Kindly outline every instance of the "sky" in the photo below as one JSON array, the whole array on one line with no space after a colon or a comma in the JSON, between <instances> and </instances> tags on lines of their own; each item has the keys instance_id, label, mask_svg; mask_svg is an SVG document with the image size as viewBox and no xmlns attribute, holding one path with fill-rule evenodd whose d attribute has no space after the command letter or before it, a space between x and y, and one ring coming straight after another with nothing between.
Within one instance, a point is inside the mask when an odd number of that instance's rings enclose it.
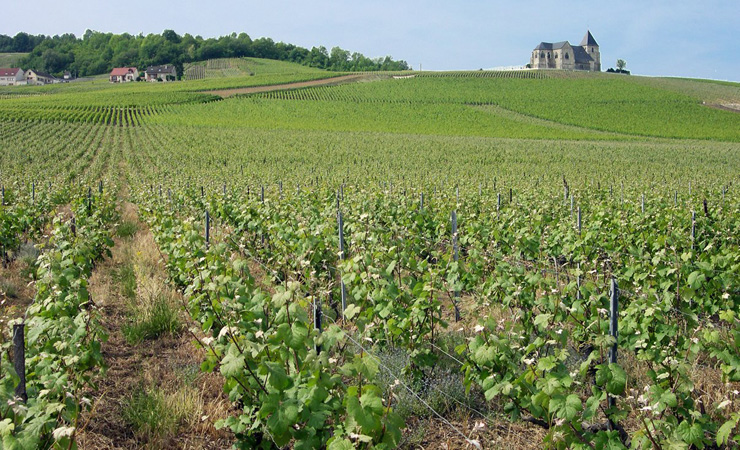
<instances>
[{"instance_id":1,"label":"sky","mask_svg":"<svg viewBox=\"0 0 740 450\"><path fill-rule=\"evenodd\" d=\"M88 29L105 32L138 34L161 33L165 28L206 38L244 32L253 38L266 37L308 48L322 45L330 49L335 46L371 57L389 56L407 61L415 70L470 70L527 64L533 48L542 41L551 42L567 40L573 45L578 44L589 29L600 46L603 70L616 66L616 59L623 59L633 74L653 76L678 76L740 81L740 60L737 47L740 42L740 1L736 0L613 0L608 2L571 0L554 1L408 0L299 1L295 0L208 2L200 0L179 0L175 2L74 0L70 2L36 0L32 2L7 2L0 13L0 33L12 36L19 32L50 35L72 33L79 37Z\"/></svg>"}]
</instances>

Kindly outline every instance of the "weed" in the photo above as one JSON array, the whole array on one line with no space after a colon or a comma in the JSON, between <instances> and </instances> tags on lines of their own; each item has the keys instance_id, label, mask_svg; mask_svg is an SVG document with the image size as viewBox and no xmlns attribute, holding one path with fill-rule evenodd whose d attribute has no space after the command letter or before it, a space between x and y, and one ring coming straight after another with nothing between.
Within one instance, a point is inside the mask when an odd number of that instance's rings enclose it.
<instances>
[{"instance_id":1,"label":"weed","mask_svg":"<svg viewBox=\"0 0 740 450\"><path fill-rule=\"evenodd\" d=\"M138 230L138 224L134 221L125 220L117 226L116 234L120 237L125 239L130 238L134 236Z\"/></svg>"},{"instance_id":2,"label":"weed","mask_svg":"<svg viewBox=\"0 0 740 450\"><path fill-rule=\"evenodd\" d=\"M0 278L0 293L9 298L16 298L18 295L18 291L16 286L11 282L3 278Z\"/></svg>"},{"instance_id":3,"label":"weed","mask_svg":"<svg viewBox=\"0 0 740 450\"><path fill-rule=\"evenodd\" d=\"M180 332L182 326L177 308L167 297L160 296L147 303L140 304L140 309L133 311L132 322L123 328L123 332L128 342L134 344L142 342L143 340L154 339L165 334L176 335Z\"/></svg>"},{"instance_id":4,"label":"weed","mask_svg":"<svg viewBox=\"0 0 740 450\"><path fill-rule=\"evenodd\" d=\"M115 279L113 280L119 285L121 293L124 297L130 300L134 300L136 298L137 290L137 279L133 264L129 262L121 264L119 268L112 271L112 275Z\"/></svg>"},{"instance_id":5,"label":"weed","mask_svg":"<svg viewBox=\"0 0 740 450\"><path fill-rule=\"evenodd\" d=\"M21 245L18 252L18 259L21 263L20 268L20 273L23 278L27 280L27 279L31 278L35 279L35 275L37 267L37 260L41 253L39 249L32 243L26 242Z\"/></svg>"},{"instance_id":6,"label":"weed","mask_svg":"<svg viewBox=\"0 0 740 450\"><path fill-rule=\"evenodd\" d=\"M396 401L393 406L396 413L405 418L415 416L421 418L432 416L430 408L443 415L453 411L462 405L480 408L484 402L466 394L462 376L458 371L459 367L455 367L441 359L434 369L426 372L422 377L416 379L409 373L404 373L404 369L410 364L409 354L404 349L396 348L386 348L378 355L382 363L388 370L379 370L376 382L382 389L387 390L396 382L391 373L401 377L400 381L411 389L414 393L401 386L395 387L393 390Z\"/></svg>"},{"instance_id":7,"label":"weed","mask_svg":"<svg viewBox=\"0 0 740 450\"><path fill-rule=\"evenodd\" d=\"M141 388L137 390L128 398L124 402L122 409L122 419L133 428L138 438L148 443L154 448L160 448L166 446L167 441L174 438L180 429L193 426L200 418L202 411L202 400L196 390L184 386L172 393L168 393L157 387L149 389Z\"/></svg>"}]
</instances>

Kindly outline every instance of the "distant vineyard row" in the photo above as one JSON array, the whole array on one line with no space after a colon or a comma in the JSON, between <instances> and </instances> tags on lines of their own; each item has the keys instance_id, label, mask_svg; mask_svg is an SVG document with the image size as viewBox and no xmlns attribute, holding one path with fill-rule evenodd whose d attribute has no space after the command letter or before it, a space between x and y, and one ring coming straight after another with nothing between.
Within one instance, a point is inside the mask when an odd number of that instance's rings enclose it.
<instances>
[{"instance_id":1,"label":"distant vineyard row","mask_svg":"<svg viewBox=\"0 0 740 450\"><path fill-rule=\"evenodd\" d=\"M65 108L59 107L48 108L30 107L25 108L17 107L0 110L0 121L16 122L37 121L62 122L77 122L106 125L129 126L139 126L144 117L173 111L173 106L169 105L163 106L121 107L82 106Z\"/></svg>"}]
</instances>

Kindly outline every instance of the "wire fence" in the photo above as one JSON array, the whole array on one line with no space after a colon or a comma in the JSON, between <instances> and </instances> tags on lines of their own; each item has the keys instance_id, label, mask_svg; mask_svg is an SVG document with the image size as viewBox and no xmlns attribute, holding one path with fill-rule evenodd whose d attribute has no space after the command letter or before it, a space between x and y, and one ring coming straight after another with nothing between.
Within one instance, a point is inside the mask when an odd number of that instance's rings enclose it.
<instances>
[{"instance_id":1,"label":"wire fence","mask_svg":"<svg viewBox=\"0 0 740 450\"><path fill-rule=\"evenodd\" d=\"M353 337L347 332L343 333L349 340L366 354L375 359L379 367L383 368L394 380L394 382L401 386L423 405L435 416L463 439L467 443L472 445L477 448L483 448L478 440L472 439L453 424L437 411L404 381L402 376L396 373L384 363L382 358L369 350L360 342ZM462 406L488 420L493 421L483 414L471 408L458 400L453 398L435 386L431 385L433 389ZM329 317L326 316L329 321L338 326L341 326Z\"/></svg>"}]
</instances>

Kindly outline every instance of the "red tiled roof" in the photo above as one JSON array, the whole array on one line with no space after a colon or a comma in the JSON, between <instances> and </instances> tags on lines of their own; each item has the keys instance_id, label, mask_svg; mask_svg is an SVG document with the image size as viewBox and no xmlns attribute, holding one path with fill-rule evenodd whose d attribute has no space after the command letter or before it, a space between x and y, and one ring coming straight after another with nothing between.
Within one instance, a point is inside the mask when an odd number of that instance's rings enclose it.
<instances>
[{"instance_id":1,"label":"red tiled roof","mask_svg":"<svg viewBox=\"0 0 740 450\"><path fill-rule=\"evenodd\" d=\"M137 69L132 68L125 67L121 68L114 68L110 74L110 76L124 76L128 74L129 72L133 72Z\"/></svg>"},{"instance_id":2,"label":"red tiled roof","mask_svg":"<svg viewBox=\"0 0 740 450\"><path fill-rule=\"evenodd\" d=\"M0 68L0 76L4 77L11 76L15 76L22 69L18 68Z\"/></svg>"}]
</instances>

